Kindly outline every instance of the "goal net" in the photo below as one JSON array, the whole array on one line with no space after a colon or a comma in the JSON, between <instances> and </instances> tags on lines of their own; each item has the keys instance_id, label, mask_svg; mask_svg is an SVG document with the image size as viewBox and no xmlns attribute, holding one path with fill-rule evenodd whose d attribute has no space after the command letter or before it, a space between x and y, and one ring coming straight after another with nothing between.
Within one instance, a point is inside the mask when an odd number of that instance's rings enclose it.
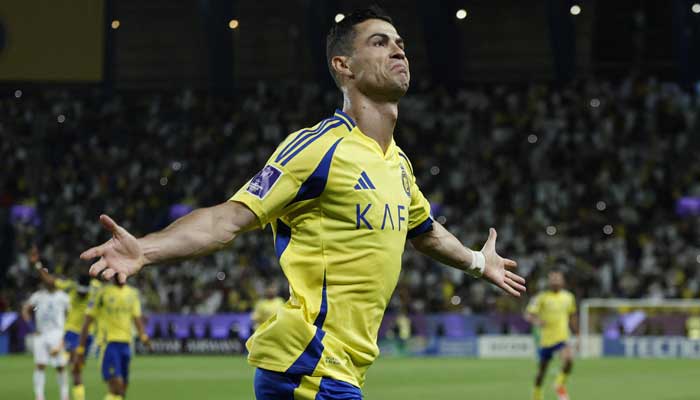
<instances>
[{"instance_id":1,"label":"goal net","mask_svg":"<svg viewBox=\"0 0 700 400\"><path fill-rule=\"evenodd\" d=\"M656 358L700 358L700 300L643 300L621 299L584 299L580 305L580 349L582 357L595 357L606 356Z\"/></svg>"}]
</instances>

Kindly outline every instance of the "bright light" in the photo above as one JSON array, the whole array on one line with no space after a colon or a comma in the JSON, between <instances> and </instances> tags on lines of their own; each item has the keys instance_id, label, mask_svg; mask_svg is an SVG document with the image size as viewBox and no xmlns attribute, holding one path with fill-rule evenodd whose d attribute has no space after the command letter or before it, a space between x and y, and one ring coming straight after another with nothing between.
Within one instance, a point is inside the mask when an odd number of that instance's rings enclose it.
<instances>
[{"instance_id":1,"label":"bright light","mask_svg":"<svg viewBox=\"0 0 700 400\"><path fill-rule=\"evenodd\" d=\"M438 217L437 220L440 224L445 224L446 222L446 217L441 215L441 216Z\"/></svg>"},{"instance_id":2,"label":"bright light","mask_svg":"<svg viewBox=\"0 0 700 400\"><path fill-rule=\"evenodd\" d=\"M61 115L58 115L57 120L58 123L64 123L66 118L65 117L62 113Z\"/></svg>"},{"instance_id":3,"label":"bright light","mask_svg":"<svg viewBox=\"0 0 700 400\"><path fill-rule=\"evenodd\" d=\"M115 30L119 28L120 26L120 21L118 20L113 20L111 23L111 28Z\"/></svg>"},{"instance_id":4,"label":"bright light","mask_svg":"<svg viewBox=\"0 0 700 400\"><path fill-rule=\"evenodd\" d=\"M466 18L468 14L467 15L467 11L463 9L459 9L456 13L456 18L460 20L462 20Z\"/></svg>"},{"instance_id":5,"label":"bright light","mask_svg":"<svg viewBox=\"0 0 700 400\"><path fill-rule=\"evenodd\" d=\"M336 15L334 19L336 23L338 23L342 21L345 17L345 15L341 13L336 14Z\"/></svg>"},{"instance_id":6,"label":"bright light","mask_svg":"<svg viewBox=\"0 0 700 400\"><path fill-rule=\"evenodd\" d=\"M20 90L16 90L14 93L14 96L17 98L21 98L23 94L24 93Z\"/></svg>"},{"instance_id":7,"label":"bright light","mask_svg":"<svg viewBox=\"0 0 700 400\"><path fill-rule=\"evenodd\" d=\"M546 230L547 235L552 236L554 236L557 232L557 230L555 226L550 225L550 226L547 227Z\"/></svg>"},{"instance_id":8,"label":"bright light","mask_svg":"<svg viewBox=\"0 0 700 400\"><path fill-rule=\"evenodd\" d=\"M166 186L168 183L168 178L166 177L161 177L159 182L160 182L161 187L162 186Z\"/></svg>"},{"instance_id":9,"label":"bright light","mask_svg":"<svg viewBox=\"0 0 700 400\"><path fill-rule=\"evenodd\" d=\"M179 171L182 167L182 163L178 161L173 161L171 165L171 169L174 171Z\"/></svg>"},{"instance_id":10,"label":"bright light","mask_svg":"<svg viewBox=\"0 0 700 400\"><path fill-rule=\"evenodd\" d=\"M537 142L538 138L535 134L530 134L527 139L530 144L535 144Z\"/></svg>"},{"instance_id":11,"label":"bright light","mask_svg":"<svg viewBox=\"0 0 700 400\"><path fill-rule=\"evenodd\" d=\"M461 303L461 299L460 297L455 295L455 296L452 297L450 301L452 305L459 305Z\"/></svg>"},{"instance_id":12,"label":"bright light","mask_svg":"<svg viewBox=\"0 0 700 400\"><path fill-rule=\"evenodd\" d=\"M601 103L599 99L597 98L593 98L592 100L591 98L590 105L591 107L595 108L599 107Z\"/></svg>"},{"instance_id":13,"label":"bright light","mask_svg":"<svg viewBox=\"0 0 700 400\"><path fill-rule=\"evenodd\" d=\"M218 273L217 271L216 277L219 281L223 281L226 277L226 276L225 272L221 271L219 271Z\"/></svg>"},{"instance_id":14,"label":"bright light","mask_svg":"<svg viewBox=\"0 0 700 400\"><path fill-rule=\"evenodd\" d=\"M228 25L230 29L234 30L238 28L239 26L239 22L237 19L233 19L231 20L230 20Z\"/></svg>"},{"instance_id":15,"label":"bright light","mask_svg":"<svg viewBox=\"0 0 700 400\"><path fill-rule=\"evenodd\" d=\"M430 170L431 175L435 176L439 174L440 172L440 168L437 166L432 166Z\"/></svg>"},{"instance_id":16,"label":"bright light","mask_svg":"<svg viewBox=\"0 0 700 400\"><path fill-rule=\"evenodd\" d=\"M605 225L603 228L603 232L607 235L611 235L613 232L613 227L610 225Z\"/></svg>"},{"instance_id":17,"label":"bright light","mask_svg":"<svg viewBox=\"0 0 700 400\"><path fill-rule=\"evenodd\" d=\"M576 16L579 15L581 13L582 9L579 5L573 5L570 9L571 16L572 15Z\"/></svg>"},{"instance_id":18,"label":"bright light","mask_svg":"<svg viewBox=\"0 0 700 400\"><path fill-rule=\"evenodd\" d=\"M700 14L700 3L694 3L691 8L692 12L696 14Z\"/></svg>"},{"instance_id":19,"label":"bright light","mask_svg":"<svg viewBox=\"0 0 700 400\"><path fill-rule=\"evenodd\" d=\"M596 204L596 209L600 211L604 211L607 207L606 203L603 201L598 201Z\"/></svg>"},{"instance_id":20,"label":"bright light","mask_svg":"<svg viewBox=\"0 0 700 400\"><path fill-rule=\"evenodd\" d=\"M699 254L696 258L697 263L700 264L700 256Z\"/></svg>"}]
</instances>

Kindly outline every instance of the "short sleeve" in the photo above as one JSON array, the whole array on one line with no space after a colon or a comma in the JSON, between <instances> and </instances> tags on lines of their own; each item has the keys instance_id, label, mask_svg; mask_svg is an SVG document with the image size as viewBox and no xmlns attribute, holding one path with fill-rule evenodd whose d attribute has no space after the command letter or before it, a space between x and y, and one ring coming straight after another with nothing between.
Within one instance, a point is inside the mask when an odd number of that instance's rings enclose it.
<instances>
[{"instance_id":1,"label":"short sleeve","mask_svg":"<svg viewBox=\"0 0 700 400\"><path fill-rule=\"evenodd\" d=\"M37 306L38 299L38 295L35 291L35 293L33 293L27 301L27 304L31 305L35 307Z\"/></svg>"},{"instance_id":2,"label":"short sleeve","mask_svg":"<svg viewBox=\"0 0 700 400\"><path fill-rule=\"evenodd\" d=\"M132 317L136 318L140 318L142 314L142 310L141 303L137 290L133 290L133 295L134 299L132 305Z\"/></svg>"},{"instance_id":3,"label":"short sleeve","mask_svg":"<svg viewBox=\"0 0 700 400\"><path fill-rule=\"evenodd\" d=\"M57 278L55 281L55 287L60 290L66 290L70 289L74 285L73 281L64 279Z\"/></svg>"},{"instance_id":4,"label":"short sleeve","mask_svg":"<svg viewBox=\"0 0 700 400\"><path fill-rule=\"evenodd\" d=\"M541 296L537 295L530 301L526 309L527 313L538 315L540 311L541 307Z\"/></svg>"},{"instance_id":5,"label":"short sleeve","mask_svg":"<svg viewBox=\"0 0 700 400\"><path fill-rule=\"evenodd\" d=\"M99 289L89 300L86 309L85 314L90 316L94 318L95 317L102 302L103 290Z\"/></svg>"},{"instance_id":6,"label":"short sleeve","mask_svg":"<svg viewBox=\"0 0 700 400\"><path fill-rule=\"evenodd\" d=\"M421 191L417 184L411 163L403 152L399 152L402 159L402 181L405 189L410 194L411 202L409 209L409 229L407 237L411 239L433 229L433 220L430 213L431 211L430 204Z\"/></svg>"},{"instance_id":7,"label":"short sleeve","mask_svg":"<svg viewBox=\"0 0 700 400\"><path fill-rule=\"evenodd\" d=\"M229 201L236 201L244 204L254 212L258 218L262 227L284 215L290 206L297 202L309 200L319 197L325 187L334 151L342 139L330 132L317 129L315 131L303 130L289 136L276 150L261 170L231 197ZM328 127L336 127L332 123Z\"/></svg>"}]
</instances>

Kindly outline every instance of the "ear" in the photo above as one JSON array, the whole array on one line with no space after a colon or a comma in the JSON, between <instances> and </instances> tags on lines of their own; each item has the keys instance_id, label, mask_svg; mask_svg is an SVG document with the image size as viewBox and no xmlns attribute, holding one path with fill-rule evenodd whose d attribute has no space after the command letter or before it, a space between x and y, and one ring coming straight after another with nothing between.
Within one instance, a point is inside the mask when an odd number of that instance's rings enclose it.
<instances>
[{"instance_id":1,"label":"ear","mask_svg":"<svg viewBox=\"0 0 700 400\"><path fill-rule=\"evenodd\" d=\"M335 72L338 77L349 78L353 77L354 75L349 65L349 57L345 56L334 56L331 60L331 65Z\"/></svg>"}]
</instances>

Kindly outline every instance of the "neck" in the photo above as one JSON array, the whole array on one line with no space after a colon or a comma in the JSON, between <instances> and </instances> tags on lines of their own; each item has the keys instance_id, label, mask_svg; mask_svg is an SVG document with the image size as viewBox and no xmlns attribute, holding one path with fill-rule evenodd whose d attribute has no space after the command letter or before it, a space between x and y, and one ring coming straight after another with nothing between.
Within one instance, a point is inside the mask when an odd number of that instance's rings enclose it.
<instances>
[{"instance_id":1,"label":"neck","mask_svg":"<svg viewBox=\"0 0 700 400\"><path fill-rule=\"evenodd\" d=\"M350 116L365 135L375 140L379 145L385 154L392 140L394 130L398 116L398 101L375 100L370 98L356 90L348 90L344 89L344 98L343 111Z\"/></svg>"}]
</instances>

